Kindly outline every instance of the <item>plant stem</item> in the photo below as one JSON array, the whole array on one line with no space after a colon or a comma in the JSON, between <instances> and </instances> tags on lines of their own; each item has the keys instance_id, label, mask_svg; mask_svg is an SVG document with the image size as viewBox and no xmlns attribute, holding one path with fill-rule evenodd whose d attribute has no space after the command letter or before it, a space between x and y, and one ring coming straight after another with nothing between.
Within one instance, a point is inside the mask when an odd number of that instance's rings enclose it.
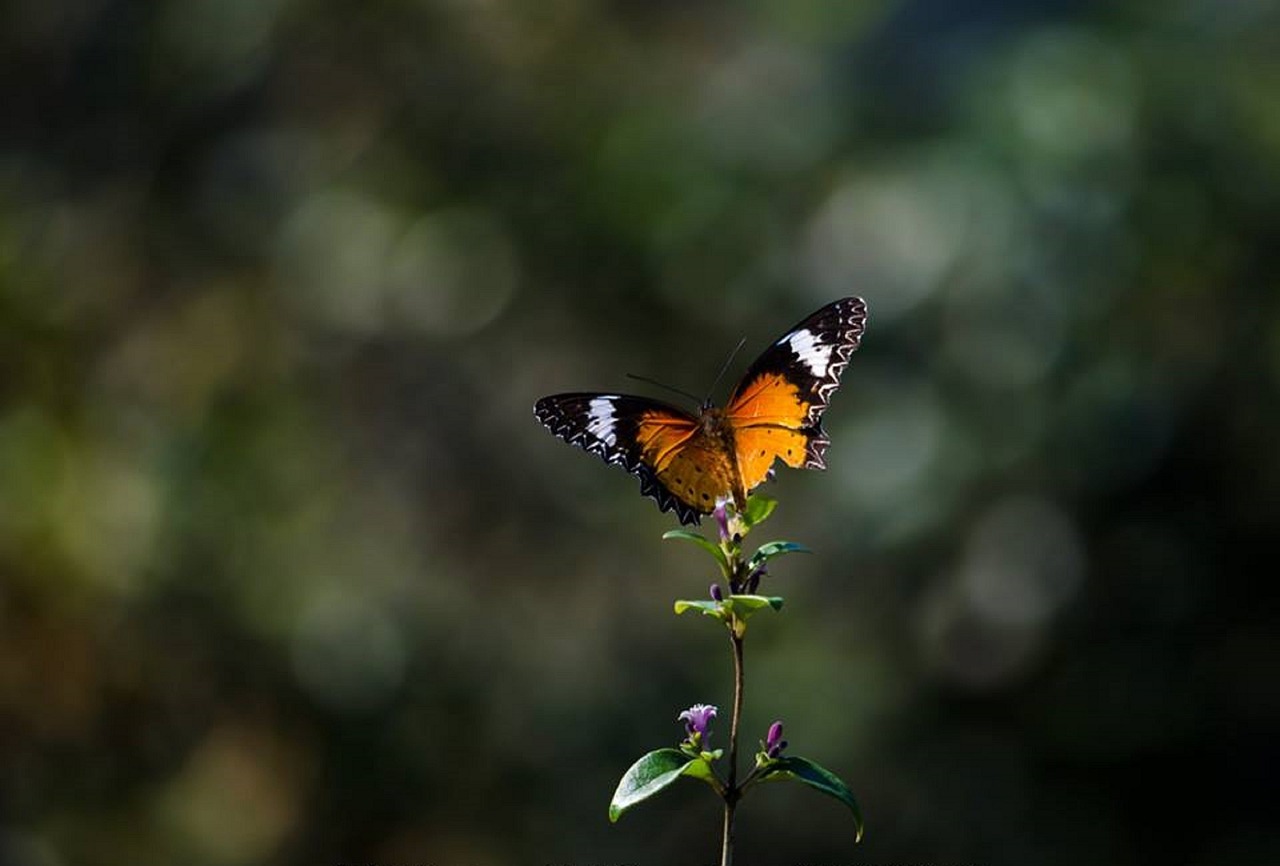
<instances>
[{"instance_id":1,"label":"plant stem","mask_svg":"<svg viewBox=\"0 0 1280 866\"><path fill-rule=\"evenodd\" d=\"M735 806L730 799L726 798L724 815L721 866L731 866L733 853L733 826Z\"/></svg>"},{"instance_id":2,"label":"plant stem","mask_svg":"<svg viewBox=\"0 0 1280 866\"><path fill-rule=\"evenodd\" d=\"M744 684L743 639L734 628L735 623L730 623L730 639L733 651L734 665L734 695L728 755L729 760L727 782L725 793L725 807L723 832L721 866L731 866L733 851L733 828L735 812L740 793L737 783L737 751L740 717L743 698Z\"/></svg>"}]
</instances>

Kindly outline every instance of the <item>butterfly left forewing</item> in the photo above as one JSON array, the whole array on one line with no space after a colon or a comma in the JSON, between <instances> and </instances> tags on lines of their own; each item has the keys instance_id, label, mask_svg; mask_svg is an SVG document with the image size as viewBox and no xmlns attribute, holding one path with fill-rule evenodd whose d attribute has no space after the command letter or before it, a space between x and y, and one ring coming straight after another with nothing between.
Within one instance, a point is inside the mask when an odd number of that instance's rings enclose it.
<instances>
[{"instance_id":1,"label":"butterfly left forewing","mask_svg":"<svg viewBox=\"0 0 1280 866\"><path fill-rule=\"evenodd\" d=\"M776 458L795 468L825 468L824 454L829 442L819 422L865 329L866 305L860 298L850 297L829 304L800 322L765 350L746 372L727 404L725 414L734 431L735 447L744 488L748 491L763 481Z\"/></svg>"},{"instance_id":2,"label":"butterfly left forewing","mask_svg":"<svg viewBox=\"0 0 1280 866\"><path fill-rule=\"evenodd\" d=\"M661 511L674 510L682 523L698 523L700 511L684 492L677 494L669 485L673 477L666 471L700 432L697 418L673 406L647 398L614 394L568 393L544 397L535 404L535 416L556 436L634 474L641 480L641 494L655 499Z\"/></svg>"}]
</instances>

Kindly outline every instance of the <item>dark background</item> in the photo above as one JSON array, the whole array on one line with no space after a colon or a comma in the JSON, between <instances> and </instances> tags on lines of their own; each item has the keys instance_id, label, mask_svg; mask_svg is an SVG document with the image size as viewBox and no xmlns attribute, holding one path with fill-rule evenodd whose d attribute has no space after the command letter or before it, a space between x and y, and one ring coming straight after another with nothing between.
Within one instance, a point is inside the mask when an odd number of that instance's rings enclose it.
<instances>
[{"instance_id":1,"label":"dark background","mask_svg":"<svg viewBox=\"0 0 1280 866\"><path fill-rule=\"evenodd\" d=\"M632 371L702 394L733 344L747 338L734 372L786 327L830 299L857 292L870 306L868 335L827 415L830 472L781 472L767 536L804 541L816 555L782 559L763 589L787 596L786 612L752 621L744 734L748 753L773 718L784 718L792 750L831 766L858 792L869 827L859 847L843 807L797 786L768 786L741 807L740 864L1259 864L1280 862L1273 804L1280 649L1275 602L1253 589L1275 578L1280 414L1280 13L1268 2L720 2L173 0L20 0L0 10L0 859L23 866L307 864L672 864L712 862L718 850L718 803L689 782L609 826L605 807L621 772L644 750L677 742L682 707L730 701L728 649L712 622L670 615L674 597L702 597L712 576L696 549L658 540L675 522L637 495L637 481L551 438L530 414L536 397L564 389L640 390Z\"/></svg>"}]
</instances>

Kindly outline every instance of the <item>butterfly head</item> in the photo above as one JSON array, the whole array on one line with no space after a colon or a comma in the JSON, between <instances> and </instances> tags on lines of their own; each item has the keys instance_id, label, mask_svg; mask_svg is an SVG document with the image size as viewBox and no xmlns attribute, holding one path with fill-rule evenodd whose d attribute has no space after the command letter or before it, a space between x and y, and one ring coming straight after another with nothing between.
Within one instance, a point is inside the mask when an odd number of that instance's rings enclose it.
<instances>
[{"instance_id":1,"label":"butterfly head","mask_svg":"<svg viewBox=\"0 0 1280 866\"><path fill-rule=\"evenodd\" d=\"M724 410L707 401L702 407L698 417L699 424L703 435L725 448L732 447L731 425L727 418Z\"/></svg>"}]
</instances>

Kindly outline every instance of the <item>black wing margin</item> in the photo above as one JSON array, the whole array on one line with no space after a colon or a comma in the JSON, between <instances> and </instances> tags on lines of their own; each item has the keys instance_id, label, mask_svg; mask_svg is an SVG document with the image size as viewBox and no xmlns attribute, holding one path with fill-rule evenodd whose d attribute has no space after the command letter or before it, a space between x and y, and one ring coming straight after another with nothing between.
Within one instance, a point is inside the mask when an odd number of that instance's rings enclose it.
<instances>
[{"instance_id":1,"label":"black wing margin","mask_svg":"<svg viewBox=\"0 0 1280 866\"><path fill-rule=\"evenodd\" d=\"M619 466L640 479L641 495L654 499L661 511L674 510L682 524L699 524L701 514L672 494L642 457L640 423L647 413L657 413L679 424L687 421L692 431L697 425L697 419L678 408L656 400L633 396L584 392L552 395L539 399L534 406L535 417L554 435L601 458L608 463Z\"/></svg>"},{"instance_id":2,"label":"black wing margin","mask_svg":"<svg viewBox=\"0 0 1280 866\"><path fill-rule=\"evenodd\" d=\"M824 454L830 442L820 423L822 415L840 384L840 377L860 343L866 327L867 309L865 301L858 297L848 297L833 302L814 312L785 333L762 353L743 376L729 401L730 412L740 394L763 374L780 375L796 386L801 396L807 397L809 405L804 427L808 434L805 468L826 469Z\"/></svg>"}]
</instances>

